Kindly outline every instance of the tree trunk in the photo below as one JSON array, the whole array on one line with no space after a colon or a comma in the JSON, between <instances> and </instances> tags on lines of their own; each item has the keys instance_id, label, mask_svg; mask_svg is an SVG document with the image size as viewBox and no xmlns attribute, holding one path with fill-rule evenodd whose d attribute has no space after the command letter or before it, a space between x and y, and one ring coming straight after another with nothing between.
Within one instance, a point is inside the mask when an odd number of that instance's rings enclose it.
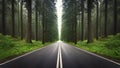
<instances>
[{"instance_id":1,"label":"tree trunk","mask_svg":"<svg viewBox=\"0 0 120 68\"><path fill-rule=\"evenodd\" d=\"M18 10L17 8L18 12L18 21L17 28L18 26L17 32L17 36L20 36L20 25L19 27L20 23L20 3L19 5L20 1L21 0L18 0L17 4L18 6Z\"/></svg>"},{"instance_id":2,"label":"tree trunk","mask_svg":"<svg viewBox=\"0 0 120 68\"><path fill-rule=\"evenodd\" d=\"M75 21L74 26L74 43L77 44L77 17L75 13L75 18L74 23Z\"/></svg>"},{"instance_id":3,"label":"tree trunk","mask_svg":"<svg viewBox=\"0 0 120 68\"><path fill-rule=\"evenodd\" d=\"M92 0L88 0L88 43L92 43L93 41L93 29L91 16L92 3Z\"/></svg>"},{"instance_id":4,"label":"tree trunk","mask_svg":"<svg viewBox=\"0 0 120 68\"><path fill-rule=\"evenodd\" d=\"M38 13L37 4L37 0L36 2L36 12L35 10L36 18L35 16L36 22L35 26L36 28L35 29L36 33L35 38L37 42L38 40L38 15L37 11Z\"/></svg>"},{"instance_id":5,"label":"tree trunk","mask_svg":"<svg viewBox=\"0 0 120 68\"><path fill-rule=\"evenodd\" d=\"M21 1L20 9L21 11L20 12L21 16L20 14L21 18L19 19L21 19L20 23L21 21L21 39L23 39L23 1Z\"/></svg>"},{"instance_id":6,"label":"tree trunk","mask_svg":"<svg viewBox=\"0 0 120 68\"><path fill-rule=\"evenodd\" d=\"M31 5L32 1L31 0L27 0L27 4L28 14L28 20L27 25L26 29L27 27L26 34L26 42L28 43L32 43L31 38L31 32L32 34L31 30L31 26L32 18L31 14L32 12L31 7L32 9Z\"/></svg>"},{"instance_id":7,"label":"tree trunk","mask_svg":"<svg viewBox=\"0 0 120 68\"><path fill-rule=\"evenodd\" d=\"M41 14L39 10L38 12L38 34L41 34L37 36L39 37L37 38L41 41L42 41L42 37L41 39L42 34L40 33L42 33L41 28L42 28L41 23L40 19L41 20L40 16Z\"/></svg>"},{"instance_id":8,"label":"tree trunk","mask_svg":"<svg viewBox=\"0 0 120 68\"><path fill-rule=\"evenodd\" d=\"M117 0L114 0L114 35L118 34L117 33Z\"/></svg>"},{"instance_id":9,"label":"tree trunk","mask_svg":"<svg viewBox=\"0 0 120 68\"><path fill-rule=\"evenodd\" d=\"M46 43L45 42L45 13L44 6L45 6L43 2L43 6L42 19L42 28L43 26L42 31L42 44Z\"/></svg>"},{"instance_id":10,"label":"tree trunk","mask_svg":"<svg viewBox=\"0 0 120 68\"><path fill-rule=\"evenodd\" d=\"M82 15L81 20L81 30L82 28L81 33L81 39L83 42L84 38L84 2L85 1L81 0L81 7L82 13L81 17Z\"/></svg>"},{"instance_id":11,"label":"tree trunk","mask_svg":"<svg viewBox=\"0 0 120 68\"><path fill-rule=\"evenodd\" d=\"M77 4L75 0L75 8L74 21L74 43L77 44Z\"/></svg>"},{"instance_id":12,"label":"tree trunk","mask_svg":"<svg viewBox=\"0 0 120 68\"><path fill-rule=\"evenodd\" d=\"M98 21L99 17L99 5L98 0L97 0L96 9L96 38L97 40L99 36L98 32L99 34L99 29L98 24L99 26L98 22L99 23Z\"/></svg>"},{"instance_id":13,"label":"tree trunk","mask_svg":"<svg viewBox=\"0 0 120 68\"><path fill-rule=\"evenodd\" d=\"M15 37L15 7L14 9L15 5L14 7L15 0L13 0L11 1L12 7L12 25L11 23L12 27L11 25L12 29L12 37Z\"/></svg>"},{"instance_id":14,"label":"tree trunk","mask_svg":"<svg viewBox=\"0 0 120 68\"><path fill-rule=\"evenodd\" d=\"M108 16L108 12L107 14L108 10L108 0L105 0L105 18L104 31L104 37L107 37L107 24L108 20L107 22Z\"/></svg>"},{"instance_id":15,"label":"tree trunk","mask_svg":"<svg viewBox=\"0 0 120 68\"><path fill-rule=\"evenodd\" d=\"M78 37L78 41L81 40L81 15L79 13L78 18L79 19L78 26L78 36L77 34Z\"/></svg>"},{"instance_id":16,"label":"tree trunk","mask_svg":"<svg viewBox=\"0 0 120 68\"><path fill-rule=\"evenodd\" d=\"M6 33L6 25L5 27L6 22L5 18L6 16L5 11L6 13L6 8L5 1L7 0L2 0L2 34L5 35Z\"/></svg>"},{"instance_id":17,"label":"tree trunk","mask_svg":"<svg viewBox=\"0 0 120 68\"><path fill-rule=\"evenodd\" d=\"M102 17L102 13L101 8L102 10L101 5L100 3L99 7L100 11L99 9L99 36L102 37L102 23L101 19Z\"/></svg>"}]
</instances>

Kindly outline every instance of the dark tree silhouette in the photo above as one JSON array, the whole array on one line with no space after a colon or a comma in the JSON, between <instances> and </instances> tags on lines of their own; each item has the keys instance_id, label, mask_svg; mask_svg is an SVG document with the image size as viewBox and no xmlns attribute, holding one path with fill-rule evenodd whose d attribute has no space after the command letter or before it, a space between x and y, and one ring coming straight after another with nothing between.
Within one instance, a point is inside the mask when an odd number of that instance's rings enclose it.
<instances>
[{"instance_id":1,"label":"dark tree silhouette","mask_svg":"<svg viewBox=\"0 0 120 68\"><path fill-rule=\"evenodd\" d=\"M26 42L31 43L32 43L31 38L31 28L32 16L31 17L32 9L31 11L32 7L31 8L32 1L30 0L26 0L27 4L28 16L28 20L26 28Z\"/></svg>"},{"instance_id":2,"label":"dark tree silhouette","mask_svg":"<svg viewBox=\"0 0 120 68\"><path fill-rule=\"evenodd\" d=\"M107 37L107 30L108 24L107 26L108 22L108 0L104 0L105 2L105 17L104 30L104 37Z\"/></svg>"},{"instance_id":3,"label":"dark tree silhouette","mask_svg":"<svg viewBox=\"0 0 120 68\"><path fill-rule=\"evenodd\" d=\"M75 17L74 22L74 43L77 44L77 4L75 0L75 10L74 19Z\"/></svg>"},{"instance_id":4,"label":"dark tree silhouette","mask_svg":"<svg viewBox=\"0 0 120 68\"><path fill-rule=\"evenodd\" d=\"M118 15L117 8L117 0L114 0L114 35L118 34L117 33L117 22L118 24L117 19L117 13Z\"/></svg>"},{"instance_id":5,"label":"dark tree silhouette","mask_svg":"<svg viewBox=\"0 0 120 68\"><path fill-rule=\"evenodd\" d=\"M42 42L44 45L45 41L45 5L43 1L43 5L42 14L42 28L43 26L42 31Z\"/></svg>"},{"instance_id":6,"label":"dark tree silhouette","mask_svg":"<svg viewBox=\"0 0 120 68\"><path fill-rule=\"evenodd\" d=\"M81 30L82 28L81 33L81 39L83 42L84 38L84 0L81 0L81 10L82 14L81 17L82 15L81 20Z\"/></svg>"},{"instance_id":7,"label":"dark tree silhouette","mask_svg":"<svg viewBox=\"0 0 120 68\"><path fill-rule=\"evenodd\" d=\"M5 9L6 5L5 3L7 3L5 1L7 0L2 0L2 32L4 36L6 34L6 30L5 23L6 25L6 21L5 17L6 19L6 13L5 15L6 9L5 11L6 7Z\"/></svg>"},{"instance_id":8,"label":"dark tree silhouette","mask_svg":"<svg viewBox=\"0 0 120 68\"><path fill-rule=\"evenodd\" d=\"M35 10L36 8L35 12L36 16L35 17L36 21L35 28L36 26L35 31L36 33L35 38L37 42L38 40L38 1L36 0L35 3L36 1Z\"/></svg>"},{"instance_id":9,"label":"dark tree silhouette","mask_svg":"<svg viewBox=\"0 0 120 68\"><path fill-rule=\"evenodd\" d=\"M15 7L14 6L15 0L13 0L11 1L12 7L12 25L11 23L12 27L11 25L12 31L12 37L15 37Z\"/></svg>"},{"instance_id":10,"label":"dark tree silhouette","mask_svg":"<svg viewBox=\"0 0 120 68\"><path fill-rule=\"evenodd\" d=\"M87 4L88 6L87 5L88 9L87 7L88 11L88 43L94 42L93 41L93 29L91 16L92 4L93 0L88 0Z\"/></svg>"},{"instance_id":11,"label":"dark tree silhouette","mask_svg":"<svg viewBox=\"0 0 120 68\"><path fill-rule=\"evenodd\" d=\"M96 38L97 40L99 36L98 32L99 33L98 29L99 31L99 25L98 27L99 23L99 4L98 0L96 0Z\"/></svg>"},{"instance_id":12,"label":"dark tree silhouette","mask_svg":"<svg viewBox=\"0 0 120 68\"><path fill-rule=\"evenodd\" d=\"M20 3L20 16L21 22L20 20L21 24L21 39L23 39L23 0L21 0Z\"/></svg>"}]
</instances>

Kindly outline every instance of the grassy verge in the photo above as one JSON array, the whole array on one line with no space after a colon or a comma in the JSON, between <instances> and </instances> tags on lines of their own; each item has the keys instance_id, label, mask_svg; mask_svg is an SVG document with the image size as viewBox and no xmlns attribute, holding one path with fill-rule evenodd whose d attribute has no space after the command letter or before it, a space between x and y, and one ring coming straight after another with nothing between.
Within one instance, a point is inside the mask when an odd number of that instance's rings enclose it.
<instances>
[{"instance_id":1,"label":"grassy verge","mask_svg":"<svg viewBox=\"0 0 120 68\"><path fill-rule=\"evenodd\" d=\"M95 40L94 43L87 44L87 41L82 41L84 42L80 41L78 42L76 46L80 48L84 49L88 51L93 52L106 57L113 59L118 59L116 60L120 61L120 34L115 35L117 36L109 36L106 38L98 40Z\"/></svg>"},{"instance_id":2,"label":"grassy verge","mask_svg":"<svg viewBox=\"0 0 120 68\"><path fill-rule=\"evenodd\" d=\"M0 62L2 62L15 57L25 53L28 52L32 51L39 48L43 47L42 42L38 41L33 41L35 40L31 41L34 42L32 44L28 43L24 43L26 42L23 40L16 39L9 36L4 36L0 34Z\"/></svg>"}]
</instances>

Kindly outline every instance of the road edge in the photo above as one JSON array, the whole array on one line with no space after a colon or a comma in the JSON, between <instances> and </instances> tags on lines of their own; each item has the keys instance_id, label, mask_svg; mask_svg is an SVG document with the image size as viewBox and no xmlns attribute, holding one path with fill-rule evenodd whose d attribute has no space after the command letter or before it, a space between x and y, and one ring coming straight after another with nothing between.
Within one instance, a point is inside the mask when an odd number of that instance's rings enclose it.
<instances>
[{"instance_id":1,"label":"road edge","mask_svg":"<svg viewBox=\"0 0 120 68\"><path fill-rule=\"evenodd\" d=\"M22 55L16 57L12 59L6 61L2 63L0 63L0 65L2 65L6 64L15 60L23 57L33 53L37 51L45 48L46 47L48 46L43 46L45 47L42 47L38 49L34 50L30 52L28 52Z\"/></svg>"},{"instance_id":2,"label":"road edge","mask_svg":"<svg viewBox=\"0 0 120 68\"><path fill-rule=\"evenodd\" d=\"M112 60L99 55L88 51L74 46L71 46L77 49L87 53L100 58L113 63L117 65L120 65L120 63L117 62Z\"/></svg>"}]
</instances>

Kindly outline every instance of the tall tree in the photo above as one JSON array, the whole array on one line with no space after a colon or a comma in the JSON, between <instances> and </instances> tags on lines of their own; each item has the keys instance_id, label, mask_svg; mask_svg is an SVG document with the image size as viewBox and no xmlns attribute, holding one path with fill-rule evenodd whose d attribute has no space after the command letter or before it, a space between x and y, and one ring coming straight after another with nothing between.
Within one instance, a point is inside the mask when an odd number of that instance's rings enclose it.
<instances>
[{"instance_id":1,"label":"tall tree","mask_svg":"<svg viewBox=\"0 0 120 68\"><path fill-rule=\"evenodd\" d=\"M76 0L75 1L75 13L74 17L75 15L74 19L75 17L74 22L74 33L75 31L74 35L75 33L74 38L74 43L77 44L77 4Z\"/></svg>"},{"instance_id":2,"label":"tall tree","mask_svg":"<svg viewBox=\"0 0 120 68\"><path fill-rule=\"evenodd\" d=\"M26 42L31 43L32 43L31 38L31 29L32 25L31 27L32 18L31 13L32 15L32 9L31 11L32 7L32 0L26 0L27 4L28 16L28 20L26 28Z\"/></svg>"},{"instance_id":3,"label":"tall tree","mask_svg":"<svg viewBox=\"0 0 120 68\"><path fill-rule=\"evenodd\" d=\"M117 0L114 0L114 35L116 35L117 31L117 12L118 14L117 9Z\"/></svg>"},{"instance_id":4,"label":"tall tree","mask_svg":"<svg viewBox=\"0 0 120 68\"><path fill-rule=\"evenodd\" d=\"M94 42L93 41L93 29L91 16L92 4L93 0L87 0L88 2L87 1L88 13L88 43Z\"/></svg>"},{"instance_id":5,"label":"tall tree","mask_svg":"<svg viewBox=\"0 0 120 68\"><path fill-rule=\"evenodd\" d=\"M42 42L44 45L45 41L45 3L43 1L42 5L43 3L42 15L42 28L43 26L42 31Z\"/></svg>"},{"instance_id":6,"label":"tall tree","mask_svg":"<svg viewBox=\"0 0 120 68\"><path fill-rule=\"evenodd\" d=\"M19 27L20 23L20 0L17 1L18 10L17 8L18 12L17 15L18 13L18 22L17 26L18 26L17 32L18 34L16 35L20 36L20 25Z\"/></svg>"},{"instance_id":7,"label":"tall tree","mask_svg":"<svg viewBox=\"0 0 120 68\"><path fill-rule=\"evenodd\" d=\"M15 7L14 6L15 0L13 0L11 1L12 7L12 25L11 23L12 27L11 25L12 31L12 37L15 37Z\"/></svg>"},{"instance_id":8,"label":"tall tree","mask_svg":"<svg viewBox=\"0 0 120 68\"><path fill-rule=\"evenodd\" d=\"M100 1L96 0L96 38L97 40L99 36L98 32L99 33L98 29L99 31L98 27L99 28L98 24L99 26L99 20L98 22L99 18L99 2Z\"/></svg>"},{"instance_id":9,"label":"tall tree","mask_svg":"<svg viewBox=\"0 0 120 68\"><path fill-rule=\"evenodd\" d=\"M23 39L23 0L21 0L20 5L20 16L21 22L20 20L21 24L21 39Z\"/></svg>"},{"instance_id":10,"label":"tall tree","mask_svg":"<svg viewBox=\"0 0 120 68\"><path fill-rule=\"evenodd\" d=\"M107 30L108 24L107 26L108 20L108 0L105 0L105 17L104 30L104 37L107 37Z\"/></svg>"},{"instance_id":11,"label":"tall tree","mask_svg":"<svg viewBox=\"0 0 120 68\"><path fill-rule=\"evenodd\" d=\"M6 9L5 11L6 7L5 9L6 6L5 1L7 0L2 0L2 32L4 36L6 33L6 27L5 26L6 22L5 17L6 19L6 13L5 15Z\"/></svg>"},{"instance_id":12,"label":"tall tree","mask_svg":"<svg viewBox=\"0 0 120 68\"><path fill-rule=\"evenodd\" d=\"M35 27L36 27L35 30L36 33L35 38L37 42L38 38L38 0L34 1L36 2L35 8L36 9L35 12L36 17L35 15L36 22Z\"/></svg>"},{"instance_id":13,"label":"tall tree","mask_svg":"<svg viewBox=\"0 0 120 68\"><path fill-rule=\"evenodd\" d=\"M81 33L81 39L83 42L84 38L84 0L81 0L81 10L82 14L81 17L82 15L81 20L81 30L82 28Z\"/></svg>"}]
</instances>

